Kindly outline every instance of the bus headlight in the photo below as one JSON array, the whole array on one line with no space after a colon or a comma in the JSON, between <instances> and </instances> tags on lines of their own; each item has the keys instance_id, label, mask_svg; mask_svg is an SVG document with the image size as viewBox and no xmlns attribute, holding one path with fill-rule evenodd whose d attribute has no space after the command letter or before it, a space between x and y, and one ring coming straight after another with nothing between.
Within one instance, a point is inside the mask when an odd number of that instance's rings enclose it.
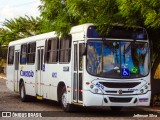
<instances>
[{"instance_id":1,"label":"bus headlight","mask_svg":"<svg viewBox=\"0 0 160 120\"><path fill-rule=\"evenodd\" d=\"M90 88L93 89L94 87L94 85L90 85Z\"/></svg>"},{"instance_id":2,"label":"bus headlight","mask_svg":"<svg viewBox=\"0 0 160 120\"><path fill-rule=\"evenodd\" d=\"M146 85L143 87L146 89L148 89L148 86Z\"/></svg>"},{"instance_id":3,"label":"bus headlight","mask_svg":"<svg viewBox=\"0 0 160 120\"><path fill-rule=\"evenodd\" d=\"M146 93L147 92L149 87L146 85L144 85L140 90L139 92L142 94Z\"/></svg>"},{"instance_id":4,"label":"bus headlight","mask_svg":"<svg viewBox=\"0 0 160 120\"><path fill-rule=\"evenodd\" d=\"M142 89L140 91L142 95L144 93L144 89Z\"/></svg>"},{"instance_id":5,"label":"bus headlight","mask_svg":"<svg viewBox=\"0 0 160 120\"><path fill-rule=\"evenodd\" d=\"M103 92L96 86L92 84L90 86L90 90L92 93L99 94L103 94Z\"/></svg>"}]
</instances>

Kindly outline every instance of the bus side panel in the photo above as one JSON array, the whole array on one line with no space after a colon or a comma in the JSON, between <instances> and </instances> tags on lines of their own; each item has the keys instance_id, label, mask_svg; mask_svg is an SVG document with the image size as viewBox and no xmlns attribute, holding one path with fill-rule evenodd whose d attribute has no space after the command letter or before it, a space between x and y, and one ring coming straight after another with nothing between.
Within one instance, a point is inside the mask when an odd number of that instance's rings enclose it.
<instances>
[{"instance_id":1,"label":"bus side panel","mask_svg":"<svg viewBox=\"0 0 160 120\"><path fill-rule=\"evenodd\" d=\"M49 89L51 85L49 82L51 78L50 72L52 72L48 69L48 65L46 63L45 68L45 69L43 73L43 78L41 82L42 82L42 86L41 87L42 91L41 95L42 93L43 98L48 99L50 99L50 95L49 94L50 90ZM50 63L49 67L51 65Z\"/></svg>"},{"instance_id":2,"label":"bus side panel","mask_svg":"<svg viewBox=\"0 0 160 120\"><path fill-rule=\"evenodd\" d=\"M61 81L62 82L65 84L67 89L71 89L66 86L70 86L71 88L71 69L70 64L46 64L45 67L45 72L43 74L43 97L47 99L55 100L55 101L59 100L57 98L57 91L58 85ZM69 92L69 97L70 99L71 95ZM65 68L67 68L69 69L65 71Z\"/></svg>"},{"instance_id":3,"label":"bus side panel","mask_svg":"<svg viewBox=\"0 0 160 120\"><path fill-rule=\"evenodd\" d=\"M46 68L44 73L43 76L43 85L44 83L43 88L43 96L44 98L53 100L57 101L57 83L56 85L58 78L57 80L57 75L58 73L56 69L54 69L58 67L55 67L58 65L56 64L46 64L45 67Z\"/></svg>"},{"instance_id":4,"label":"bus side panel","mask_svg":"<svg viewBox=\"0 0 160 120\"><path fill-rule=\"evenodd\" d=\"M14 50L15 52L15 47L14 46L10 46L8 47L7 62L7 70L6 68L7 72L6 70L7 75L5 76L7 76L6 85L9 90L14 91L14 69L15 65L14 64L15 58L14 54L15 54Z\"/></svg>"},{"instance_id":5,"label":"bus side panel","mask_svg":"<svg viewBox=\"0 0 160 120\"><path fill-rule=\"evenodd\" d=\"M14 91L14 71L13 73L14 69L14 65L7 65L7 77L6 84L8 89L12 91Z\"/></svg>"},{"instance_id":6,"label":"bus side panel","mask_svg":"<svg viewBox=\"0 0 160 120\"><path fill-rule=\"evenodd\" d=\"M20 68L20 72L19 72L21 80L22 78L25 84L25 88L27 96L28 95L35 96L36 95L35 90L35 77L36 79L35 65L21 65Z\"/></svg>"},{"instance_id":7,"label":"bus side panel","mask_svg":"<svg viewBox=\"0 0 160 120\"><path fill-rule=\"evenodd\" d=\"M71 87L71 80L72 82L71 75L71 64L69 63L67 64L59 64L59 68L61 68L57 70L58 75L57 73L58 82L57 80L56 83L57 88L59 83L60 82L64 81L67 92L68 97L68 101L70 101L71 97L71 90L70 91ZM69 90L70 92L68 92Z\"/></svg>"}]
</instances>

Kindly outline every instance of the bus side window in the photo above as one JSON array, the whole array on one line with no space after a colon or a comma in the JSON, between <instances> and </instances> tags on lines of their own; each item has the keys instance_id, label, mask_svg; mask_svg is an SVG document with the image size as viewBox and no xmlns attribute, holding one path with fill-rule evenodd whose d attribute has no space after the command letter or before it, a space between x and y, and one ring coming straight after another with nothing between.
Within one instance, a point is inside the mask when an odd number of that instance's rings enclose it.
<instances>
[{"instance_id":1,"label":"bus side window","mask_svg":"<svg viewBox=\"0 0 160 120\"><path fill-rule=\"evenodd\" d=\"M9 47L8 58L8 64L11 65L13 64L14 60L14 46L10 46L12 47Z\"/></svg>"},{"instance_id":2,"label":"bus side window","mask_svg":"<svg viewBox=\"0 0 160 120\"><path fill-rule=\"evenodd\" d=\"M83 62L82 59L83 61L83 57L85 50L85 44L84 43L80 43L79 46L79 70L83 70Z\"/></svg>"},{"instance_id":3,"label":"bus side window","mask_svg":"<svg viewBox=\"0 0 160 120\"><path fill-rule=\"evenodd\" d=\"M32 42L34 43L29 43L28 46L27 50L28 48L28 52L26 53L28 53L27 58L27 63L33 63L31 64L35 63L35 56L36 46L36 42Z\"/></svg>"},{"instance_id":4,"label":"bus side window","mask_svg":"<svg viewBox=\"0 0 160 120\"><path fill-rule=\"evenodd\" d=\"M46 49L45 53L46 51L45 55L46 59L45 57L47 63L51 64L59 62L58 61L58 49L59 39L57 38L51 38L53 39L49 39L46 43Z\"/></svg>"},{"instance_id":5,"label":"bus side window","mask_svg":"<svg viewBox=\"0 0 160 120\"><path fill-rule=\"evenodd\" d=\"M21 44L21 51L20 60L20 64L26 64L27 60L27 44L23 44L22 46Z\"/></svg>"},{"instance_id":6,"label":"bus side window","mask_svg":"<svg viewBox=\"0 0 160 120\"><path fill-rule=\"evenodd\" d=\"M70 35L65 38L61 40L60 41L60 47L59 54L60 52L59 61L62 63L69 63L70 62L71 52L71 38L72 40L71 35Z\"/></svg>"},{"instance_id":7,"label":"bus side window","mask_svg":"<svg viewBox=\"0 0 160 120\"><path fill-rule=\"evenodd\" d=\"M47 46L48 42L49 41L45 40L45 48L44 59L44 63L47 63L47 51L48 47Z\"/></svg>"}]
</instances>

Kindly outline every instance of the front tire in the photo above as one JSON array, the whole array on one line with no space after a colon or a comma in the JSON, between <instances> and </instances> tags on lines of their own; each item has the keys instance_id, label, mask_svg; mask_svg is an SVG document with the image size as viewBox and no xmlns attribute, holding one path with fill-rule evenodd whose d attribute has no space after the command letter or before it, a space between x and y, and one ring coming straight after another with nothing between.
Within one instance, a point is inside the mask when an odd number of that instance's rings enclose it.
<instances>
[{"instance_id":1,"label":"front tire","mask_svg":"<svg viewBox=\"0 0 160 120\"><path fill-rule=\"evenodd\" d=\"M25 89L24 83L23 81L20 85L20 97L22 102L26 102L28 97L26 94Z\"/></svg>"},{"instance_id":2,"label":"front tire","mask_svg":"<svg viewBox=\"0 0 160 120\"><path fill-rule=\"evenodd\" d=\"M67 103L67 92L65 87L63 87L61 97L61 103L63 110L67 112L71 112L72 111L72 107L71 104Z\"/></svg>"}]
</instances>

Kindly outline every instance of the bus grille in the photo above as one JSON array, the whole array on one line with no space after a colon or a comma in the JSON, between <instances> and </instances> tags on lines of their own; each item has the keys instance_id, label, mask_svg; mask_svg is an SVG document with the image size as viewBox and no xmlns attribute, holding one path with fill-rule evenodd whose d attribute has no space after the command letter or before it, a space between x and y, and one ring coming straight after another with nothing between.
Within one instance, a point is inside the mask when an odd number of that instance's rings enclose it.
<instances>
[{"instance_id":1,"label":"bus grille","mask_svg":"<svg viewBox=\"0 0 160 120\"><path fill-rule=\"evenodd\" d=\"M140 84L140 82L134 82L130 83L132 82L127 83L123 83L111 82L98 82L101 84L105 86L105 87L112 88L132 88Z\"/></svg>"},{"instance_id":2,"label":"bus grille","mask_svg":"<svg viewBox=\"0 0 160 120\"><path fill-rule=\"evenodd\" d=\"M129 102L133 99L131 98L121 98L109 97L110 101L113 102Z\"/></svg>"},{"instance_id":3,"label":"bus grille","mask_svg":"<svg viewBox=\"0 0 160 120\"><path fill-rule=\"evenodd\" d=\"M133 93L135 91L123 91L123 95L125 93ZM117 91L106 91L104 92L111 93L117 93Z\"/></svg>"}]
</instances>

